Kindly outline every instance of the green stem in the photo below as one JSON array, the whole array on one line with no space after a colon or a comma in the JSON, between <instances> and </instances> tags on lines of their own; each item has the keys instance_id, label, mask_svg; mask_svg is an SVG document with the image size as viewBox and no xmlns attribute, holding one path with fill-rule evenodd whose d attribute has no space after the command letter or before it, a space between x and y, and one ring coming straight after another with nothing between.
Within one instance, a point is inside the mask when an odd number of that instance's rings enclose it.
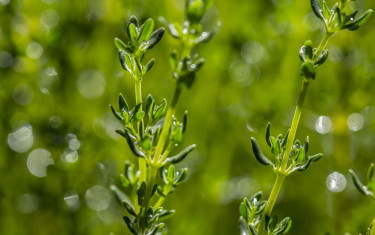
<instances>
[{"instance_id":1,"label":"green stem","mask_svg":"<svg viewBox=\"0 0 375 235\"><path fill-rule=\"evenodd\" d=\"M267 234L266 228L265 225L265 218L266 216L270 216L275 203L277 199L279 193L282 187L283 182L286 176L287 175L277 174L275 183L273 187L267 203L262 217L260 222L258 226L258 231L259 235Z\"/></svg>"},{"instance_id":2,"label":"green stem","mask_svg":"<svg viewBox=\"0 0 375 235\"><path fill-rule=\"evenodd\" d=\"M304 101L310 80L306 79L304 79L302 85L299 97L298 103L296 107L291 127L288 137L286 145L286 149L284 154L283 157L280 169L280 173L285 174L286 172L288 162L290 153L292 148L296 133L300 118Z\"/></svg>"},{"instance_id":3,"label":"green stem","mask_svg":"<svg viewBox=\"0 0 375 235\"><path fill-rule=\"evenodd\" d=\"M270 216L277 198L281 188L284 180L287 175L286 171L290 153L292 148L297 129L299 122L304 101L308 87L309 83L309 79L304 79L302 85L297 106L294 115L290 131L288 136L285 153L284 153L280 169L278 168L276 181L273 187L264 212L259 225L258 229L259 235L266 234L265 221L265 216Z\"/></svg>"},{"instance_id":4,"label":"green stem","mask_svg":"<svg viewBox=\"0 0 375 235\"><path fill-rule=\"evenodd\" d=\"M372 222L371 232L370 235L375 235L375 216Z\"/></svg>"},{"instance_id":5,"label":"green stem","mask_svg":"<svg viewBox=\"0 0 375 235\"><path fill-rule=\"evenodd\" d=\"M141 158L139 158L139 168L140 172L139 183L140 183L146 180L146 163L145 159ZM141 85L142 79L136 79L135 86L136 104L142 102L142 94ZM138 124L138 131L139 129L139 122ZM142 121L143 123L143 120Z\"/></svg>"},{"instance_id":6,"label":"green stem","mask_svg":"<svg viewBox=\"0 0 375 235\"><path fill-rule=\"evenodd\" d=\"M177 104L182 90L180 86L177 86L175 90L174 96L171 104L168 109L166 116L160 136L156 147L156 151L154 157L152 161L153 164L158 165L161 163L160 158L163 152L168 136L171 124L172 124L172 118L175 112L176 106Z\"/></svg>"},{"instance_id":7,"label":"green stem","mask_svg":"<svg viewBox=\"0 0 375 235\"><path fill-rule=\"evenodd\" d=\"M316 58L319 57L319 56L324 49L326 47L330 37L331 37L333 33L326 32L319 45L315 54L316 54Z\"/></svg>"},{"instance_id":8,"label":"green stem","mask_svg":"<svg viewBox=\"0 0 375 235\"><path fill-rule=\"evenodd\" d=\"M157 173L159 169L160 168L152 167L151 165L150 169L149 176L147 181L146 188L145 198L143 202L142 207L146 208L147 209L149 205L150 200L152 195L152 190L156 181Z\"/></svg>"}]
</instances>

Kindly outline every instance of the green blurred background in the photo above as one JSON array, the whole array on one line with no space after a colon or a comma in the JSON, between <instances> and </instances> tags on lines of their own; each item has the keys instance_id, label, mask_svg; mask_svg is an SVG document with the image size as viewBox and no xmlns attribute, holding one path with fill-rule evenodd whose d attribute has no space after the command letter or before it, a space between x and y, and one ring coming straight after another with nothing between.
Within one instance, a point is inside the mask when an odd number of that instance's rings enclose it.
<instances>
[{"instance_id":1,"label":"green blurred background","mask_svg":"<svg viewBox=\"0 0 375 235\"><path fill-rule=\"evenodd\" d=\"M125 160L136 161L124 140L119 138L113 131L121 125L111 115L108 104L116 104L118 95L121 91L130 103L134 105L134 90L133 79L121 69L113 38L118 37L127 40L124 32L125 24L132 13L142 20L163 16L171 22L183 21L183 0L0 0L0 141L0 234L110 234L130 234L122 220L123 210L117 203L108 189L109 184L118 182ZM242 198L261 190L268 196L275 177L271 169L260 165L253 156L249 139L255 136L263 149L267 150L263 135L269 120L273 136L285 132L290 124L300 86L298 50L305 40L312 39L315 45L321 40L323 24L312 14L309 0L230 0L217 0L203 22L209 29L219 18L223 26L212 41L198 49L206 61L192 89L183 93L177 112L178 117L189 109L190 118L183 145L195 143L199 146L179 167L189 167L189 177L167 201L166 208L178 211L167 222L169 234L238 234L238 206ZM374 95L375 89L375 20L373 16L366 25L356 32L340 32L329 42L330 55L328 61L319 69L316 80L311 83L297 136L301 140L310 135L310 153L323 152L326 157L313 165L304 173L297 173L287 178L274 211L281 217L289 216L294 220L290 234L354 234L363 233L373 217L375 206L355 190L347 171L351 167L363 176L375 155ZM143 97L150 93L160 102L165 97L170 101L174 87L168 57L172 50L181 46L167 33L160 43L148 54L146 59L156 58L156 64L143 81ZM327 188L327 178L332 172L339 183L337 194ZM375 1L358 0L355 5L360 11L375 7Z\"/></svg>"}]
</instances>

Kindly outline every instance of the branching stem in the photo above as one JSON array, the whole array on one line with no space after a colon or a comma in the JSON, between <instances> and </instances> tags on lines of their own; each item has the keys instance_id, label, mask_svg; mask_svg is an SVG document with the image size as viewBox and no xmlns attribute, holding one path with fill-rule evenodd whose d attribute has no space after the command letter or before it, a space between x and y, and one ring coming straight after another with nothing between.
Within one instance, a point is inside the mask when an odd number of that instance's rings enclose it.
<instances>
[{"instance_id":1,"label":"branching stem","mask_svg":"<svg viewBox=\"0 0 375 235\"><path fill-rule=\"evenodd\" d=\"M307 91L311 79L304 78L302 84L297 105L295 111L292 122L286 145L285 152L283 156L280 168L276 170L276 180L273 187L261 220L258 226L258 231L259 235L263 235L267 234L265 223L265 216L270 216L279 193L282 187L283 182L285 178L288 174L287 170L289 158L294 141L295 137L302 111L302 109ZM316 52L316 57L318 57L325 48L332 33L326 32L319 45ZM375 231L374 233L370 235L375 235Z\"/></svg>"}]
</instances>

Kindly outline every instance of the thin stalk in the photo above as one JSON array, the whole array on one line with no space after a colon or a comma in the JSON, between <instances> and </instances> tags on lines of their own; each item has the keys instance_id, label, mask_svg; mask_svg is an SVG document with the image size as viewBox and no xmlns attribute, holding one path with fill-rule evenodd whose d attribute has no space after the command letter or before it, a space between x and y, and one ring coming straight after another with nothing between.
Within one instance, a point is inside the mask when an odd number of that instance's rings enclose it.
<instances>
[{"instance_id":1,"label":"thin stalk","mask_svg":"<svg viewBox=\"0 0 375 235\"><path fill-rule=\"evenodd\" d=\"M320 57L319 56L324 49L326 47L330 37L331 37L333 33L326 32L323 37L317 49L316 53L316 57Z\"/></svg>"},{"instance_id":2,"label":"thin stalk","mask_svg":"<svg viewBox=\"0 0 375 235\"><path fill-rule=\"evenodd\" d=\"M140 183L146 180L146 163L145 159L141 158L139 158L139 168L140 172L139 183ZM142 95L141 84L142 80L140 79L136 79L135 86L136 104L142 102ZM139 126L140 124L138 122L138 129L139 131Z\"/></svg>"},{"instance_id":3,"label":"thin stalk","mask_svg":"<svg viewBox=\"0 0 375 235\"><path fill-rule=\"evenodd\" d=\"M309 83L309 79L304 79L302 85L299 96L299 98L295 111L293 119L287 141L286 145L286 149L284 154L283 157L280 169L280 171L282 174L286 173L287 166L289 158L290 153L292 148L296 133L300 118L304 101L307 91Z\"/></svg>"},{"instance_id":4,"label":"thin stalk","mask_svg":"<svg viewBox=\"0 0 375 235\"><path fill-rule=\"evenodd\" d=\"M152 167L151 165L149 175L147 182L146 187L145 199L144 199L142 207L146 208L147 209L149 205L150 200L152 195L152 190L156 181L157 173L159 169L160 168Z\"/></svg>"},{"instance_id":5,"label":"thin stalk","mask_svg":"<svg viewBox=\"0 0 375 235\"><path fill-rule=\"evenodd\" d=\"M172 118L175 112L176 106L178 102L181 92L181 87L177 86L175 90L174 96L171 104L168 109L166 116L161 133L156 147L156 151L154 157L152 161L153 164L158 165L160 164L160 158L163 152L164 147L167 141L168 135L172 122Z\"/></svg>"},{"instance_id":6,"label":"thin stalk","mask_svg":"<svg viewBox=\"0 0 375 235\"><path fill-rule=\"evenodd\" d=\"M258 226L259 235L267 234L267 232L265 226L265 216L270 216L275 203L277 199L279 193L282 187L283 182L286 176L286 175L277 174L276 180L271 192L270 196L266 205L266 207L264 211L263 216Z\"/></svg>"}]
</instances>

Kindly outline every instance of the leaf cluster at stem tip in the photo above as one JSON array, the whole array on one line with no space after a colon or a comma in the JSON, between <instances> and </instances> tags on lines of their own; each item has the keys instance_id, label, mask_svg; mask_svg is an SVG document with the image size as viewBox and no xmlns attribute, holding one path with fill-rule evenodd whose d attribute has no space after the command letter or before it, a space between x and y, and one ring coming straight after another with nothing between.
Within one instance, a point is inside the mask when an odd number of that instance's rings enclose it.
<instances>
[{"instance_id":1,"label":"leaf cluster at stem tip","mask_svg":"<svg viewBox=\"0 0 375 235\"><path fill-rule=\"evenodd\" d=\"M130 73L136 80L140 80L153 66L156 60L152 59L145 65L142 65L142 61L146 52L151 49L160 41L163 36L164 32L164 28L160 28L154 31L154 19L148 19L144 24L140 25L139 24L138 20L135 16L131 16L129 24L127 26L127 34L129 41L126 45L121 39L117 38L114 39L115 44L118 49L119 53L119 57L122 68Z\"/></svg>"},{"instance_id":2,"label":"leaf cluster at stem tip","mask_svg":"<svg viewBox=\"0 0 375 235\"><path fill-rule=\"evenodd\" d=\"M281 168L282 158L284 155L286 148L286 144L289 133L289 129L286 133L284 137L281 133L276 137L271 136L270 129L270 123L268 123L265 134L265 138L267 143L269 147L274 160L270 160L269 158L264 155L257 141L253 136L251 139L252 147L255 158L263 165L270 165L277 174L289 175L295 171L305 171L309 167L311 163L319 160L324 154L319 153L312 156L307 155L309 148L309 137L306 137L306 142L302 145L299 140L295 141L290 152L288 163L288 167L286 172L282 172Z\"/></svg>"},{"instance_id":3,"label":"leaf cluster at stem tip","mask_svg":"<svg viewBox=\"0 0 375 235\"><path fill-rule=\"evenodd\" d=\"M328 57L328 50L324 49L330 37L335 33L345 29L352 31L357 30L367 22L373 11L371 8L357 17L358 11L353 11L348 7L349 3L355 0L341 0L335 4L332 8L329 7L325 0L322 0L322 5L320 0L310 0L312 9L315 15L324 23L326 32L318 48L313 47L311 40L306 41L304 45L301 48L299 54L302 64L300 69L301 75L308 79L315 79L316 73L316 68L324 63Z\"/></svg>"},{"instance_id":4,"label":"leaf cluster at stem tip","mask_svg":"<svg viewBox=\"0 0 375 235\"><path fill-rule=\"evenodd\" d=\"M195 80L196 73L203 65L205 61L203 58L199 58L198 54L191 55L191 52L199 45L211 40L220 28L221 24L219 20L213 31L205 31L200 23L205 13L209 10L213 3L213 0L185 0L185 19L183 23L171 23L163 17L159 17L159 19L165 26L171 35L173 37L180 41L182 46L183 50L179 57L177 51L173 51L170 57L170 62L173 72L173 76L177 81L178 86L190 88Z\"/></svg>"}]
</instances>

